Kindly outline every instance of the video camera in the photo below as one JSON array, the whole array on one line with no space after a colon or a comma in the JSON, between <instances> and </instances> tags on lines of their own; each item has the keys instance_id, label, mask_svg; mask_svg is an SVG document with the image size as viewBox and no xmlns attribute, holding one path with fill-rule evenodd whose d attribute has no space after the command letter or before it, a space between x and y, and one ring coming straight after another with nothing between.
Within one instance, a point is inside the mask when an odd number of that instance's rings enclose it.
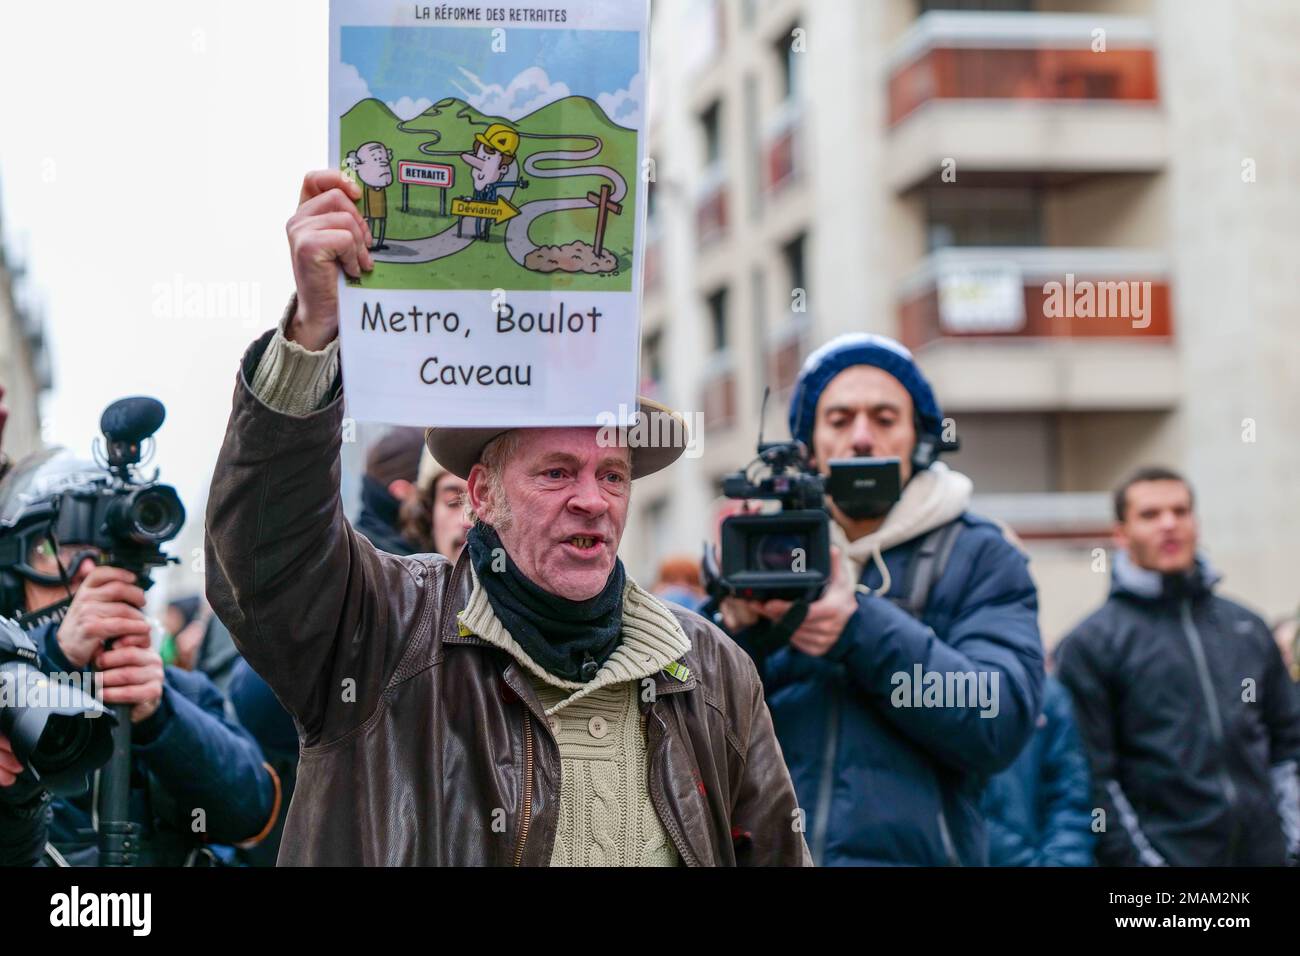
<instances>
[{"instance_id":1,"label":"video camera","mask_svg":"<svg viewBox=\"0 0 1300 956\"><path fill-rule=\"evenodd\" d=\"M141 588L149 588L153 569L178 561L160 548L179 534L185 519L185 510L174 488L138 474L139 466L166 414L162 403L150 398L127 398L109 405L100 419L105 444L95 446L96 465L47 454L18 465L4 481L4 512L0 537L0 614L17 616L17 621L0 619L0 730L15 744L15 753L48 790L72 793L84 788L86 776L119 751L130 751L130 726L122 704L108 709L90 693L42 673L40 652L25 630L52 620L61 620L73 598L19 616L24 603L24 579L48 587L70 587L70 578L86 557L134 573ZM47 543L57 557L62 543L86 547L66 562L59 559L58 574L44 573L30 564L37 547ZM129 781L106 781L105 786L123 793ZM130 773L128 760L121 760L119 777Z\"/></svg>"},{"instance_id":2,"label":"video camera","mask_svg":"<svg viewBox=\"0 0 1300 956\"><path fill-rule=\"evenodd\" d=\"M724 477L723 492L727 498L773 500L780 502L781 511L775 513L733 515L721 525L721 568L706 546L704 565L706 587L714 598L733 596L751 600L816 600L829 581L831 569L829 515L824 506L825 480L811 468L806 447L800 442L759 443L757 458L749 467ZM768 473L753 481L750 471L760 465Z\"/></svg>"}]
</instances>

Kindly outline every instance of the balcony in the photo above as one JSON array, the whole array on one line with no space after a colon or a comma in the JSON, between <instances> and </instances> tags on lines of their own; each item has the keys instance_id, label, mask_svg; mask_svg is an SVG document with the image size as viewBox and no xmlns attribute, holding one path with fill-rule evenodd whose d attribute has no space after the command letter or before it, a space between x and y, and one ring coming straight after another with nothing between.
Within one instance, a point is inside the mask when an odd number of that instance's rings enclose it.
<instances>
[{"instance_id":1,"label":"balcony","mask_svg":"<svg viewBox=\"0 0 1300 956\"><path fill-rule=\"evenodd\" d=\"M1167 409L1175 405L1181 388L1173 343L1173 319L1167 266L1160 255L1141 250L1045 248L948 248L931 255L899 289L899 328L901 340L916 352L946 406L968 411Z\"/></svg>"},{"instance_id":2,"label":"balcony","mask_svg":"<svg viewBox=\"0 0 1300 956\"><path fill-rule=\"evenodd\" d=\"M771 387L774 400L780 401L788 398L804 362L811 337L811 322L806 315L795 315L781 328L767 336L764 346L764 357L765 383Z\"/></svg>"},{"instance_id":3,"label":"balcony","mask_svg":"<svg viewBox=\"0 0 1300 956\"><path fill-rule=\"evenodd\" d=\"M735 424L737 414L736 376L727 353L718 353L710 360L701 390L701 408L705 428L721 431Z\"/></svg>"},{"instance_id":4,"label":"balcony","mask_svg":"<svg viewBox=\"0 0 1300 956\"><path fill-rule=\"evenodd\" d=\"M1070 14L932 12L919 17L890 54L888 87L892 184L900 192L939 172L945 159L955 157L962 170L1020 170L1081 172L1150 171L1161 168L1167 155L1166 129L1159 102L1154 34L1148 21L1140 18L1083 16ZM1093 50L1095 31L1104 31L1105 52Z\"/></svg>"},{"instance_id":5,"label":"balcony","mask_svg":"<svg viewBox=\"0 0 1300 956\"><path fill-rule=\"evenodd\" d=\"M798 181L802 165L800 156L802 103L794 99L785 101L774 115L764 131L763 140L763 163L762 178L765 191L770 195L775 194Z\"/></svg>"},{"instance_id":6,"label":"balcony","mask_svg":"<svg viewBox=\"0 0 1300 956\"><path fill-rule=\"evenodd\" d=\"M695 223L698 242L702 246L707 245L725 236L728 226L728 207L725 168L722 162L716 162L704 171L696 196L695 215Z\"/></svg>"}]
</instances>

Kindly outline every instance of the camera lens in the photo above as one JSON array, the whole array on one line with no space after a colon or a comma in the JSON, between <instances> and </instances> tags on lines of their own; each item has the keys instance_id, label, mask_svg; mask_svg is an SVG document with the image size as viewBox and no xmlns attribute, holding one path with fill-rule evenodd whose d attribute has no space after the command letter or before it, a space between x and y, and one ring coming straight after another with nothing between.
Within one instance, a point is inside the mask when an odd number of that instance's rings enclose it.
<instances>
[{"instance_id":1,"label":"camera lens","mask_svg":"<svg viewBox=\"0 0 1300 956\"><path fill-rule=\"evenodd\" d=\"M138 489L125 496L116 499L110 504L107 521L111 533L144 546L153 546L172 539L179 533L185 517L184 509L174 489L166 485L153 485Z\"/></svg>"},{"instance_id":2,"label":"camera lens","mask_svg":"<svg viewBox=\"0 0 1300 956\"><path fill-rule=\"evenodd\" d=\"M54 774L75 765L88 750L93 729L88 719L83 716L52 715L49 719L36 751L32 754L31 763L42 776Z\"/></svg>"},{"instance_id":3,"label":"camera lens","mask_svg":"<svg viewBox=\"0 0 1300 956\"><path fill-rule=\"evenodd\" d=\"M805 558L808 552L808 543L806 535L795 533L784 532L762 535L755 540L755 568L767 571L791 571L795 569L796 559L796 550L800 551Z\"/></svg>"}]
</instances>

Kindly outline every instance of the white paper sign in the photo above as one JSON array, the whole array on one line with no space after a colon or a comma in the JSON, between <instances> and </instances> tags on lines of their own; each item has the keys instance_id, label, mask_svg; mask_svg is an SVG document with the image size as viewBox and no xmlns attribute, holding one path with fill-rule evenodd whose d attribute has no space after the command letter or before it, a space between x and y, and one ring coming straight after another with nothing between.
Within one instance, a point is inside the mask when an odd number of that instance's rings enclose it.
<instances>
[{"instance_id":1,"label":"white paper sign","mask_svg":"<svg viewBox=\"0 0 1300 956\"><path fill-rule=\"evenodd\" d=\"M991 263L981 266L965 266L946 269L938 278L940 325L944 331L969 334L984 333L1008 333L1022 330L1026 323L1022 271L1013 263Z\"/></svg>"},{"instance_id":2,"label":"white paper sign","mask_svg":"<svg viewBox=\"0 0 1300 956\"><path fill-rule=\"evenodd\" d=\"M340 335L349 412L356 419L408 425L527 426L607 424L636 408L645 200L645 107L648 0L555 0L426 4L385 0L331 0L330 164L346 171L364 191L358 206L375 238L375 270L358 281L340 279Z\"/></svg>"}]
</instances>

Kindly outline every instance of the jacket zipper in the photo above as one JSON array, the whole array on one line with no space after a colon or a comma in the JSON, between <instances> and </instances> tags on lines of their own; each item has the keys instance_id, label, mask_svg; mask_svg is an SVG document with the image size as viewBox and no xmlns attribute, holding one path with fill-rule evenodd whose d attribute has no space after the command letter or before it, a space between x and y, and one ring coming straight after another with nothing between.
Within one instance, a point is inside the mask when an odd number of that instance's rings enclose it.
<instances>
[{"instance_id":1,"label":"jacket zipper","mask_svg":"<svg viewBox=\"0 0 1300 956\"><path fill-rule=\"evenodd\" d=\"M1184 632L1190 646L1205 700L1213 737L1218 748L1221 761L1220 777L1225 797L1233 820L1228 849L1228 866L1234 857L1239 827L1234 811L1237 798L1236 790L1226 766L1226 736L1210 676L1202 642L1193 620L1190 601L1185 598L1180 605L1180 616Z\"/></svg>"},{"instance_id":2,"label":"jacket zipper","mask_svg":"<svg viewBox=\"0 0 1300 956\"><path fill-rule=\"evenodd\" d=\"M524 772L523 811L518 842L515 853L514 866L521 867L524 848L531 822L533 779L533 735L531 715L525 709L524 718L524 747L525 767Z\"/></svg>"}]
</instances>

